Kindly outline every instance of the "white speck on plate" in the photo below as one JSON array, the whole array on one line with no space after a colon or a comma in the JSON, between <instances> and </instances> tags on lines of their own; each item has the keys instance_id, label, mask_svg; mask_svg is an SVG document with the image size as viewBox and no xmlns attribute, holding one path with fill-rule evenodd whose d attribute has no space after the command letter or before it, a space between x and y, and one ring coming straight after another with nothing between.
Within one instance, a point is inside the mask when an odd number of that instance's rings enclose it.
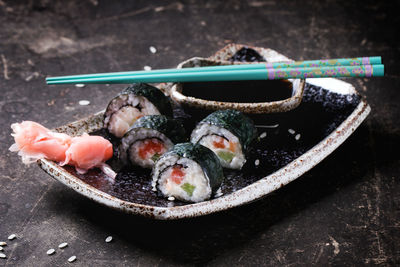
<instances>
[{"instance_id":1,"label":"white speck on plate","mask_svg":"<svg viewBox=\"0 0 400 267\"><path fill-rule=\"evenodd\" d=\"M2 241L0 242L0 246L6 246L8 244L6 242Z\"/></svg>"},{"instance_id":2,"label":"white speck on plate","mask_svg":"<svg viewBox=\"0 0 400 267\"><path fill-rule=\"evenodd\" d=\"M292 129L288 129L288 131L290 134L294 134L295 132L296 131Z\"/></svg>"},{"instance_id":3,"label":"white speck on plate","mask_svg":"<svg viewBox=\"0 0 400 267\"><path fill-rule=\"evenodd\" d=\"M3 247L0 246L0 251L3 251L4 250Z\"/></svg>"},{"instance_id":4,"label":"white speck on plate","mask_svg":"<svg viewBox=\"0 0 400 267\"><path fill-rule=\"evenodd\" d=\"M276 125L255 125L255 127L260 128L275 128L279 127L279 124L274 124Z\"/></svg>"},{"instance_id":5,"label":"white speck on plate","mask_svg":"<svg viewBox=\"0 0 400 267\"><path fill-rule=\"evenodd\" d=\"M150 46L149 49L151 53L155 54L157 51L157 50L154 46Z\"/></svg>"},{"instance_id":6,"label":"white speck on plate","mask_svg":"<svg viewBox=\"0 0 400 267\"><path fill-rule=\"evenodd\" d=\"M301 136L302 135L298 134L295 136L295 140L299 140Z\"/></svg>"},{"instance_id":7,"label":"white speck on plate","mask_svg":"<svg viewBox=\"0 0 400 267\"><path fill-rule=\"evenodd\" d=\"M62 249L68 246L68 243L65 242L58 245L60 246L57 246L61 249Z\"/></svg>"},{"instance_id":8,"label":"white speck on plate","mask_svg":"<svg viewBox=\"0 0 400 267\"><path fill-rule=\"evenodd\" d=\"M268 133L264 132L260 134L259 138L261 139L266 137L268 135L266 134Z\"/></svg>"},{"instance_id":9,"label":"white speck on plate","mask_svg":"<svg viewBox=\"0 0 400 267\"><path fill-rule=\"evenodd\" d=\"M171 196L169 197L168 198L169 201L174 201L176 199L172 196Z\"/></svg>"},{"instance_id":10,"label":"white speck on plate","mask_svg":"<svg viewBox=\"0 0 400 267\"><path fill-rule=\"evenodd\" d=\"M68 258L68 262L74 262L76 260L76 256L70 256L72 257Z\"/></svg>"},{"instance_id":11,"label":"white speck on plate","mask_svg":"<svg viewBox=\"0 0 400 267\"><path fill-rule=\"evenodd\" d=\"M6 258L6 255L2 253L0 253L0 258L4 258L2 259Z\"/></svg>"},{"instance_id":12,"label":"white speck on plate","mask_svg":"<svg viewBox=\"0 0 400 267\"><path fill-rule=\"evenodd\" d=\"M260 160L258 159L256 159L254 163L256 167L257 166L260 164Z\"/></svg>"},{"instance_id":13,"label":"white speck on plate","mask_svg":"<svg viewBox=\"0 0 400 267\"><path fill-rule=\"evenodd\" d=\"M46 253L48 254L46 255L51 255L55 253L55 249L49 249Z\"/></svg>"},{"instance_id":14,"label":"white speck on plate","mask_svg":"<svg viewBox=\"0 0 400 267\"><path fill-rule=\"evenodd\" d=\"M147 71L148 71L152 70L151 66L146 66L148 65L144 66L144 70Z\"/></svg>"},{"instance_id":15,"label":"white speck on plate","mask_svg":"<svg viewBox=\"0 0 400 267\"><path fill-rule=\"evenodd\" d=\"M79 105L85 106L90 104L90 101L86 100L80 100L79 103Z\"/></svg>"},{"instance_id":16,"label":"white speck on plate","mask_svg":"<svg viewBox=\"0 0 400 267\"><path fill-rule=\"evenodd\" d=\"M110 242L111 242L113 238L111 237L113 236L108 236L105 240L105 242L109 243Z\"/></svg>"},{"instance_id":17,"label":"white speck on plate","mask_svg":"<svg viewBox=\"0 0 400 267\"><path fill-rule=\"evenodd\" d=\"M8 240L12 240L16 238L16 235L14 234L10 234L12 235L8 236Z\"/></svg>"},{"instance_id":18,"label":"white speck on plate","mask_svg":"<svg viewBox=\"0 0 400 267\"><path fill-rule=\"evenodd\" d=\"M85 84L75 84L75 87L81 88L85 87Z\"/></svg>"}]
</instances>

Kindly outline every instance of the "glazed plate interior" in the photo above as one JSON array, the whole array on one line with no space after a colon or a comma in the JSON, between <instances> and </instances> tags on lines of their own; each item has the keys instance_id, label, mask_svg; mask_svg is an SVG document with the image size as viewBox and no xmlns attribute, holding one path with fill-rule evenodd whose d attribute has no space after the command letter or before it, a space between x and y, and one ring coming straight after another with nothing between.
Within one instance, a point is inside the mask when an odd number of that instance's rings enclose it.
<instances>
[{"instance_id":1,"label":"glazed plate interior","mask_svg":"<svg viewBox=\"0 0 400 267\"><path fill-rule=\"evenodd\" d=\"M257 126L259 138L254 141L247 156L247 161L242 170L224 170L225 179L218 195L209 200L197 203L188 203L167 200L151 190L151 171L138 168L122 168L115 156L108 163L119 172L114 183L96 168L85 174L78 174L73 167L66 166L62 167L56 163L46 160L38 160L39 166L57 180L90 199L110 207L129 213L163 220L178 219L205 215L245 204L258 199L294 180L312 168L331 153L350 136L371 111L368 105L350 84L338 79L324 78L326 79L306 79L302 101L298 107L290 111L266 114L249 114ZM208 59L213 60L266 61L270 62L287 61L286 57L270 49L233 44L224 47ZM103 111L89 117L55 129L73 135L79 135L85 132L104 136L116 145L118 143L102 127ZM203 109L175 104L174 117L183 121L186 130L190 133L196 122L211 112ZM267 98L280 95L273 91L285 87L280 83L271 83L254 81L252 86L257 93L246 93L247 97L252 94ZM208 91L207 96L212 99L215 91L215 98L224 97L223 101L229 101L229 90L232 84L208 84L208 86L221 89ZM160 84L161 89L168 93L172 84ZM245 83L233 85L239 88L247 88ZM268 87L267 90L260 90L260 87ZM195 89L197 85L188 85ZM225 94L220 91L228 90Z\"/></svg>"}]
</instances>

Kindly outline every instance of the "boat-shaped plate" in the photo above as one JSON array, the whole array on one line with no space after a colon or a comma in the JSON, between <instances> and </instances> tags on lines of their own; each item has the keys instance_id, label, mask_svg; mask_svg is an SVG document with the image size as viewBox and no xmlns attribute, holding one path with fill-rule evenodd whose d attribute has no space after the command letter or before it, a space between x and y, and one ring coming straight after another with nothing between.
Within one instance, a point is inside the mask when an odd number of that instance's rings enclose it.
<instances>
[{"instance_id":1,"label":"boat-shaped plate","mask_svg":"<svg viewBox=\"0 0 400 267\"><path fill-rule=\"evenodd\" d=\"M252 146L248 154L246 163L242 170L224 170L225 179L217 195L210 200L198 203L185 203L177 201L170 201L157 195L151 188L150 171L137 168L119 171L115 182L110 181L103 173L96 169L91 170L85 174L78 174L73 167L66 166L62 167L53 161L39 160L38 164L47 173L65 185L88 198L112 208L128 213L164 220L180 219L205 215L236 207L260 199L275 190L291 182L315 166L342 144L356 129L370 112L370 108L351 84L337 79L325 78L323 79L307 79L301 103L297 108L287 112L251 115L257 126L259 137ZM225 47L208 59L226 61L239 56L240 59L259 60L254 54L269 62L284 61L290 60L276 51L267 48L249 47L237 44L232 44ZM104 135L109 138L102 128L103 111L89 117L55 129L73 135L79 135L85 132ZM189 111L178 108L175 111L175 116L193 123L196 116ZM161 84L160 86L167 94L172 84ZM114 159L109 163L118 165Z\"/></svg>"}]
</instances>

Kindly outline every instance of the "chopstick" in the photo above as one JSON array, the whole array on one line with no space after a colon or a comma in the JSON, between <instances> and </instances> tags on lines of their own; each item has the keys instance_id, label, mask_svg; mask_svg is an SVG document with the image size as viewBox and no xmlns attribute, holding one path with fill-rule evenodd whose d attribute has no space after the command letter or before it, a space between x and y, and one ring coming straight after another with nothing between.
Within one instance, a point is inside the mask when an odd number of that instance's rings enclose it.
<instances>
[{"instance_id":1,"label":"chopstick","mask_svg":"<svg viewBox=\"0 0 400 267\"><path fill-rule=\"evenodd\" d=\"M199 67L176 69L161 69L149 71L134 71L120 72L104 73L86 74L65 76L47 77L45 81L71 80L92 78L113 77L140 75L168 74L171 73L200 72L234 70L272 69L302 67L316 67L339 66L347 66L370 65L381 64L381 57L377 56L373 57L343 58L336 59L314 60L287 62L249 64L233 65L225 65L206 67Z\"/></svg>"},{"instance_id":2,"label":"chopstick","mask_svg":"<svg viewBox=\"0 0 400 267\"><path fill-rule=\"evenodd\" d=\"M301 79L310 78L333 77L361 77L384 76L384 64L375 64L373 65L347 66L315 67L285 68L271 69L266 69L264 64L264 69L226 70L199 71L167 73L159 74L123 75L107 77L97 77L47 81L47 84L74 84L78 83L89 84L127 84L137 82L157 83L162 82L194 82L217 81L257 80L269 80L299 78Z\"/></svg>"}]
</instances>

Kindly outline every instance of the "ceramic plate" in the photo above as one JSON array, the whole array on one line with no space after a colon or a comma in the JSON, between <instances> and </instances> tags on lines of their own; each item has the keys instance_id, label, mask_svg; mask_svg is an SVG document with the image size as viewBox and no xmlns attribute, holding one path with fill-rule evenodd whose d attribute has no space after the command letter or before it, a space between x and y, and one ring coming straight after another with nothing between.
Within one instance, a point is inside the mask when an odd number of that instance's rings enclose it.
<instances>
[{"instance_id":1,"label":"ceramic plate","mask_svg":"<svg viewBox=\"0 0 400 267\"><path fill-rule=\"evenodd\" d=\"M193 204L164 199L151 190L150 171L138 168L132 169L119 169L116 181L113 183L98 170L94 169L83 175L77 174L72 166L61 167L56 163L46 160L39 160L38 163L41 168L57 180L88 198L105 205L125 212L163 220L177 219L200 216L228 209L254 201L283 186L294 180L312 168L331 153L348 138L368 115L370 108L351 84L337 79L326 78L322 79L307 79L301 104L290 112L250 115L257 126L259 137L251 146L245 166L240 171L224 170L225 180L222 185L219 196L207 201ZM223 48L208 59L228 61L233 58L250 61L285 61L289 59L270 49L231 44ZM102 128L103 111L84 119L55 129L73 135L78 135L86 132L102 135L116 143ZM189 134L196 121L210 112L196 108L175 106L174 116L183 120ZM274 88L266 90L257 89L257 97L264 96L269 97ZM172 84L161 84L161 88L168 93ZM108 163L115 168L120 168L115 158ZM214 97L213 92L220 94L220 89L208 92L209 97ZM251 97L251 93L246 88L246 97ZM221 90L229 90L225 84Z\"/></svg>"}]
</instances>

